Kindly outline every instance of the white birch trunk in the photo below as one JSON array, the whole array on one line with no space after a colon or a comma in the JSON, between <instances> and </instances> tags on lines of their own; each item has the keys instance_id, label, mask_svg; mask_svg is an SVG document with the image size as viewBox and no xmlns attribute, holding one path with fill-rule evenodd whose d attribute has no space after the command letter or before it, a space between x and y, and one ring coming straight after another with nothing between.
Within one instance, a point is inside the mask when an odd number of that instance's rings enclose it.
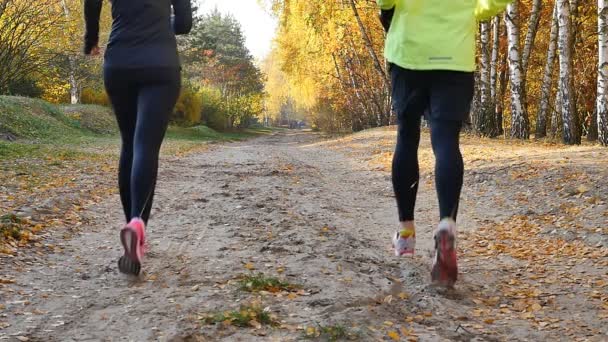
<instances>
[{"instance_id":1,"label":"white birch trunk","mask_svg":"<svg viewBox=\"0 0 608 342\"><path fill-rule=\"evenodd\" d=\"M570 4L568 0L557 0L559 23L559 34L558 41L560 70L559 77L559 87L561 98L561 110L563 128L562 135L563 142L566 144L580 144L580 136L578 128L578 121L576 117L572 78L572 32L572 26L570 14Z\"/></svg>"},{"instance_id":2,"label":"white birch trunk","mask_svg":"<svg viewBox=\"0 0 608 342\"><path fill-rule=\"evenodd\" d=\"M541 138L546 136L547 126L547 119L552 86L554 66L557 49L557 41L559 28L558 23L557 6L554 6L553 13L547 57L541 90L541 97L537 114L536 127L536 138Z\"/></svg>"},{"instance_id":3,"label":"white birch trunk","mask_svg":"<svg viewBox=\"0 0 608 342\"><path fill-rule=\"evenodd\" d=\"M499 17L495 17L492 21L492 49L491 58L490 65L491 63L490 74L490 96L492 101L496 101L497 73L499 50L500 26L500 21Z\"/></svg>"},{"instance_id":4,"label":"white birch trunk","mask_svg":"<svg viewBox=\"0 0 608 342\"><path fill-rule=\"evenodd\" d=\"M491 95L490 88L491 90L491 72L490 43L490 26L488 22L481 22L481 33L480 37L481 41L481 61L480 76L481 104L484 109L489 106L490 99Z\"/></svg>"},{"instance_id":5,"label":"white birch trunk","mask_svg":"<svg viewBox=\"0 0 608 342\"><path fill-rule=\"evenodd\" d=\"M68 74L68 79L70 87L70 96L71 104L78 104L80 101L79 92L79 88L76 75L76 70L77 66L76 57L72 55L68 55L68 66L69 64L68 70L69 76ZM71 21L69 8L67 5L66 0L61 1L64 12L65 17L67 22Z\"/></svg>"},{"instance_id":6,"label":"white birch trunk","mask_svg":"<svg viewBox=\"0 0 608 342\"><path fill-rule=\"evenodd\" d=\"M482 135L490 137L496 136L496 128L492 93L491 64L491 48L490 37L491 29L490 22L482 22L480 25L481 32L480 36L481 42L481 65L479 77L480 89L480 106L478 109L477 129Z\"/></svg>"},{"instance_id":7,"label":"white birch trunk","mask_svg":"<svg viewBox=\"0 0 608 342\"><path fill-rule=\"evenodd\" d=\"M608 147L608 0L598 0L598 25L599 47L598 83L597 96L597 111L598 133L598 139L601 144Z\"/></svg>"},{"instance_id":8,"label":"white birch trunk","mask_svg":"<svg viewBox=\"0 0 608 342\"><path fill-rule=\"evenodd\" d=\"M520 34L518 22L518 0L507 7L507 12L505 17L508 34L508 56L510 76L511 104L511 138L529 139L529 121L527 115L523 74L521 66L520 43Z\"/></svg>"},{"instance_id":9,"label":"white birch trunk","mask_svg":"<svg viewBox=\"0 0 608 342\"><path fill-rule=\"evenodd\" d=\"M529 59L534 46L535 39L537 34L540 18L540 14L542 7L542 0L534 0L533 7L531 11L529 23L524 45L522 59L522 69L525 75L527 74L528 66Z\"/></svg>"}]
</instances>

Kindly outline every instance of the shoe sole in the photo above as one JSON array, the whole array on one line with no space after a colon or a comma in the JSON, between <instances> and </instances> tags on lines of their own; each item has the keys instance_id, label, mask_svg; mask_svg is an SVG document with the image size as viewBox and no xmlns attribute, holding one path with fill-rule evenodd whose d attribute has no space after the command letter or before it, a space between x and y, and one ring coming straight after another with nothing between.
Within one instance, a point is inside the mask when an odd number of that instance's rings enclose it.
<instances>
[{"instance_id":1,"label":"shoe sole","mask_svg":"<svg viewBox=\"0 0 608 342\"><path fill-rule=\"evenodd\" d=\"M121 238L121 242L124 248L124 254L118 261L118 266L121 273L137 276L140 274L141 268L141 261L139 257L137 252L137 248L139 248L139 240L137 234L133 229L129 227L125 227L121 232L120 236Z\"/></svg>"},{"instance_id":2,"label":"shoe sole","mask_svg":"<svg viewBox=\"0 0 608 342\"><path fill-rule=\"evenodd\" d=\"M433 284L450 288L453 287L457 280L458 273L457 260L455 246L455 236L447 230L439 230L435 237L436 259L431 272L432 280Z\"/></svg>"}]
</instances>

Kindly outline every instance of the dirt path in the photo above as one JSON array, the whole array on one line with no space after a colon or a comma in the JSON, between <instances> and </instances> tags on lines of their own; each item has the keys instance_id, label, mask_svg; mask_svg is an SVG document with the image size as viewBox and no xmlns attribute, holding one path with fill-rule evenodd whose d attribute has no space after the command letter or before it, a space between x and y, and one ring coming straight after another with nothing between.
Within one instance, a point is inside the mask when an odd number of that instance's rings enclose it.
<instances>
[{"instance_id":1,"label":"dirt path","mask_svg":"<svg viewBox=\"0 0 608 342\"><path fill-rule=\"evenodd\" d=\"M419 255L413 259L399 260L392 256L389 240L397 222L388 173L376 171L374 166L318 143L319 137L312 133L280 133L244 142L213 146L209 151L163 162L156 204L148 234L150 247L143 274L138 280L118 274L115 264L120 252L117 235L122 215L115 195L89 211L91 226L67 241L57 232L52 254L34 253L14 258L3 257L0 272L11 283L1 285L0 340L33 341L140 341L224 340L236 341L267 340L287 341L307 338L350 337L365 340L418 339L422 341L544 339L558 334L550 330L540 330L525 320L514 320L512 325L491 326L492 322L473 313L481 308L476 294L489 292L488 284L496 285L501 276L482 271L493 267L481 257L465 260L462 280L456 291L445 292L428 286L431 250L431 231L436 219L436 205L431 185L424 182L419 200ZM260 326L255 322L244 328L208 321L214 314L239 309L242 305L259 306L269 312L276 326ZM301 287L298 291L252 293L239 289L238 278L258 273L279 278ZM460 222L464 235L477 229L476 218L484 208L472 206L464 211ZM602 319L598 319L589 326L602 329ZM591 340L602 340L601 335L582 335ZM504 300L493 303L499 310Z\"/></svg>"}]
</instances>

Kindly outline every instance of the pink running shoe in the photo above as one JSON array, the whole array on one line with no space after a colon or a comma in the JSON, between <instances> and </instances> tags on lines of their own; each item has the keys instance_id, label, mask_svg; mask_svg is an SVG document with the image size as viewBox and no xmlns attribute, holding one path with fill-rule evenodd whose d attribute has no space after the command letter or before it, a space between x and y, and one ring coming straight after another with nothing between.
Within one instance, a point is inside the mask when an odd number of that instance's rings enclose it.
<instances>
[{"instance_id":1,"label":"pink running shoe","mask_svg":"<svg viewBox=\"0 0 608 342\"><path fill-rule=\"evenodd\" d=\"M454 286L455 282L457 281L458 271L456 249L456 223L451 219L443 219L440 223L434 237L435 241L435 257L431 274L433 284L450 288Z\"/></svg>"},{"instance_id":2,"label":"pink running shoe","mask_svg":"<svg viewBox=\"0 0 608 342\"><path fill-rule=\"evenodd\" d=\"M119 270L123 273L138 276L141 270L141 263L144 255L145 233L145 224L141 218L135 218L122 229L120 234L121 242L125 251L123 256L118 261Z\"/></svg>"},{"instance_id":3,"label":"pink running shoe","mask_svg":"<svg viewBox=\"0 0 608 342\"><path fill-rule=\"evenodd\" d=\"M392 242L396 257L397 256L411 256L415 254L416 238L415 229L404 229L396 232Z\"/></svg>"}]
</instances>

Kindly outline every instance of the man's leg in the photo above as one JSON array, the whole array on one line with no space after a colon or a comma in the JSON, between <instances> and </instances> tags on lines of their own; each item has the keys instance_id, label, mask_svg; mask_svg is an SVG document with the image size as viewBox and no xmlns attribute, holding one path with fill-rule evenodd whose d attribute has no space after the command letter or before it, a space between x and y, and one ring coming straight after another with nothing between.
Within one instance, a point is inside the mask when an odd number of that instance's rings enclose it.
<instances>
[{"instance_id":1,"label":"man's leg","mask_svg":"<svg viewBox=\"0 0 608 342\"><path fill-rule=\"evenodd\" d=\"M394 65L392 71L393 87L393 104L398 118L398 133L392 168L392 181L399 213L400 231L395 235L393 243L396 255L413 254L415 247L415 236L414 213L419 180L418 146L420 141L421 121L421 115L428 106L428 98L424 87L423 72L406 70Z\"/></svg>"},{"instance_id":2,"label":"man's leg","mask_svg":"<svg viewBox=\"0 0 608 342\"><path fill-rule=\"evenodd\" d=\"M457 214L460 195L463 183L464 166L459 144L459 138L463 123L468 117L474 90L474 73L447 71L435 71L430 89L431 104L430 111L431 139L436 161L435 173L437 191L440 207L440 217L441 221L435 234L435 257L431 273L433 282L440 285L450 287L457 281L458 273L456 250L456 226L455 221Z\"/></svg>"},{"instance_id":3,"label":"man's leg","mask_svg":"<svg viewBox=\"0 0 608 342\"><path fill-rule=\"evenodd\" d=\"M456 220L460 196L463 183L464 167L463 158L460 149L460 134L462 126L462 122L456 121L433 119L430 124L431 128L431 138L432 146L436 161L435 168L435 180L440 210L440 219L449 218Z\"/></svg>"}]
</instances>

